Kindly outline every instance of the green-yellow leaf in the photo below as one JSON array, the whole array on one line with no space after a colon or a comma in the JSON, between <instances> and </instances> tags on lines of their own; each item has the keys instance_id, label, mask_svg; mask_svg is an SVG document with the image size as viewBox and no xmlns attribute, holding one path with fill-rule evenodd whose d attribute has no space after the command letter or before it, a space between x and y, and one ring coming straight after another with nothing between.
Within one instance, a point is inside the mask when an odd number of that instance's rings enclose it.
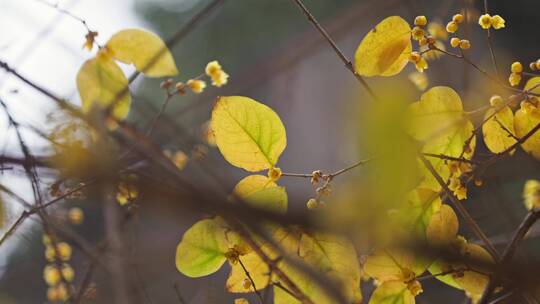
<instances>
[{"instance_id":1,"label":"green-yellow leaf","mask_svg":"<svg viewBox=\"0 0 540 304\"><path fill-rule=\"evenodd\" d=\"M520 138L524 136L539 124L540 124L540 110L536 104L536 106L528 102L522 102L520 109L516 111L514 121L514 126L517 137ZM537 131L524 142L521 145L524 150L540 161L540 131ZM540 77L532 77L527 83L525 87L526 90L532 88L540 83ZM540 87L531 90L535 93L540 93Z\"/></svg>"},{"instance_id":2,"label":"green-yellow leaf","mask_svg":"<svg viewBox=\"0 0 540 304\"><path fill-rule=\"evenodd\" d=\"M160 37L150 32L138 29L127 29L119 32L112 36L106 44L106 48L114 58L127 64L133 64L137 70L150 77L161 77L178 75L178 71L172 55L167 47Z\"/></svg>"},{"instance_id":3,"label":"green-yellow leaf","mask_svg":"<svg viewBox=\"0 0 540 304\"><path fill-rule=\"evenodd\" d=\"M391 76L400 72L406 65L412 49L411 38L411 29L407 21L398 16L391 16L382 21L364 37L356 51L355 58L355 69L357 73L363 76Z\"/></svg>"},{"instance_id":4,"label":"green-yellow leaf","mask_svg":"<svg viewBox=\"0 0 540 304\"><path fill-rule=\"evenodd\" d=\"M269 169L275 165L286 146L286 133L285 128L277 114L267 106L247 97L237 96L220 97L217 101L212 112L211 126L215 136L216 143L220 151L227 161L233 165L254 172Z\"/></svg>"},{"instance_id":5,"label":"green-yellow leaf","mask_svg":"<svg viewBox=\"0 0 540 304\"><path fill-rule=\"evenodd\" d=\"M420 257L416 257L413 253L402 250L392 250L381 250L367 257L363 270L367 276L383 282L395 280L405 281L411 279L412 275L416 276L424 272L428 265L427 261Z\"/></svg>"},{"instance_id":6,"label":"green-yellow leaf","mask_svg":"<svg viewBox=\"0 0 540 304\"><path fill-rule=\"evenodd\" d=\"M400 222L405 229L408 229L414 233L414 236L420 240L425 240L427 227L431 220L433 214L439 210L441 205L441 200L438 193L429 189L416 188L407 194L407 202L399 211Z\"/></svg>"},{"instance_id":7,"label":"green-yellow leaf","mask_svg":"<svg viewBox=\"0 0 540 304\"><path fill-rule=\"evenodd\" d=\"M185 232L182 240L177 247L176 254L176 266L179 271L189 277L199 277L211 274L217 271L223 264L226 260L225 254L227 250L224 237L224 232L217 221L213 219L205 219L196 223Z\"/></svg>"},{"instance_id":8,"label":"green-yellow leaf","mask_svg":"<svg viewBox=\"0 0 540 304\"><path fill-rule=\"evenodd\" d=\"M441 247L450 245L455 239L459 228L459 224L457 216L451 207L445 204L442 204L439 211L435 212L432 216L426 231L427 238L428 242L432 245Z\"/></svg>"},{"instance_id":9,"label":"green-yellow leaf","mask_svg":"<svg viewBox=\"0 0 540 304\"><path fill-rule=\"evenodd\" d=\"M327 277L342 288L343 295L348 299L347 303L357 303L361 302L362 296L360 292L360 270L356 252L352 244L345 240L331 235L318 233L313 235L303 234L300 241L300 246L297 253L300 259ZM337 302L331 297L311 278L295 268L285 263L281 266L285 272L310 299L318 304L329 304ZM300 303L298 300L276 287L274 289L275 304L296 304Z\"/></svg>"},{"instance_id":10,"label":"green-yellow leaf","mask_svg":"<svg viewBox=\"0 0 540 304\"><path fill-rule=\"evenodd\" d=\"M452 88L441 86L432 88L422 95L420 101L414 103L410 105L408 110L409 122L408 130L409 134L419 141L424 143L421 152L439 155L454 157L462 157L466 159L471 159L475 146L475 137L471 140L468 147L470 152L464 153L465 145L473 134L474 127L463 111L462 103L458 94ZM447 163L444 159L432 157L427 158L444 181L447 181L450 176L450 172ZM439 184L429 171L424 169L424 179L420 187L431 189L437 191L441 188Z\"/></svg>"},{"instance_id":11,"label":"green-yellow leaf","mask_svg":"<svg viewBox=\"0 0 540 304\"><path fill-rule=\"evenodd\" d=\"M247 270L254 283L257 290L263 289L269 284L269 276L270 270L268 266L256 253L252 251L250 253L240 256L239 259ZM246 273L241 264L238 262L231 266L231 272L226 282L226 287L227 291L237 293L247 293L255 291L251 285L245 285L245 281L249 279L246 274Z\"/></svg>"},{"instance_id":12,"label":"green-yellow leaf","mask_svg":"<svg viewBox=\"0 0 540 304\"><path fill-rule=\"evenodd\" d=\"M406 285L400 281L387 281L377 287L371 296L368 304L415 304L415 299L413 295L409 290Z\"/></svg>"},{"instance_id":13,"label":"green-yellow leaf","mask_svg":"<svg viewBox=\"0 0 540 304\"><path fill-rule=\"evenodd\" d=\"M514 115L511 109L507 106L500 110L497 114L493 115L496 109L489 109L486 113L485 118L492 117L484 123L482 127L482 130L484 138L484 142L490 151L497 154L502 152L516 143L514 127Z\"/></svg>"},{"instance_id":14,"label":"green-yellow leaf","mask_svg":"<svg viewBox=\"0 0 540 304\"><path fill-rule=\"evenodd\" d=\"M287 205L288 201L287 194L284 187L277 186L272 180L265 176L259 175L253 175L245 178L240 181L235 188L234 192L248 203L256 207L277 212L287 212Z\"/></svg>"},{"instance_id":15,"label":"green-yellow leaf","mask_svg":"<svg viewBox=\"0 0 540 304\"><path fill-rule=\"evenodd\" d=\"M118 119L123 119L128 115L131 103L131 98L128 87L128 81L122 71L114 61L106 56L102 55L98 55L97 57L86 61L80 69L77 75L77 85L82 103L82 110L86 113L90 112L93 108L105 109L114 104L112 111L113 116Z\"/></svg>"}]
</instances>

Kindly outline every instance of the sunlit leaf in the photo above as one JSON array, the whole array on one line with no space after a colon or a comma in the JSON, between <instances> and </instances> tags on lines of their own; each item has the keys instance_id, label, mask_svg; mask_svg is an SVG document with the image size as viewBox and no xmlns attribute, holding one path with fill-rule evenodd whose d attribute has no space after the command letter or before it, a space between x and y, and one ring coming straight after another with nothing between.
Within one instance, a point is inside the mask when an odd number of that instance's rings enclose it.
<instances>
[{"instance_id":1,"label":"sunlit leaf","mask_svg":"<svg viewBox=\"0 0 540 304\"><path fill-rule=\"evenodd\" d=\"M272 180L265 176L259 175L251 175L241 180L235 187L234 191L238 196L254 206L260 208L278 212L286 212L288 199L287 194L284 187L277 186Z\"/></svg>"},{"instance_id":2,"label":"sunlit leaf","mask_svg":"<svg viewBox=\"0 0 540 304\"><path fill-rule=\"evenodd\" d=\"M410 35L411 29L407 21L398 16L391 16L382 21L364 37L356 51L355 58L355 69L358 74L365 76L391 76L400 72L407 64L409 55L412 49L411 39Z\"/></svg>"},{"instance_id":3,"label":"sunlit leaf","mask_svg":"<svg viewBox=\"0 0 540 304\"><path fill-rule=\"evenodd\" d=\"M503 108L496 115L492 116L496 109L489 109L486 113L486 118L491 116L491 118L483 124L482 129L485 144L492 153L500 153L502 152L516 143L514 127L514 115L511 109L507 106Z\"/></svg>"},{"instance_id":4,"label":"sunlit leaf","mask_svg":"<svg viewBox=\"0 0 540 304\"><path fill-rule=\"evenodd\" d=\"M211 274L217 271L223 264L226 260L225 254L227 251L224 238L224 233L221 229L217 221L213 219L205 219L196 223L185 232L183 237L177 248L176 255L176 266L179 271L189 277L199 277Z\"/></svg>"},{"instance_id":5,"label":"sunlit leaf","mask_svg":"<svg viewBox=\"0 0 540 304\"><path fill-rule=\"evenodd\" d=\"M387 281L377 287L373 293L368 303L371 304L415 304L415 299L413 295L407 287L407 285L400 281Z\"/></svg>"},{"instance_id":6,"label":"sunlit leaf","mask_svg":"<svg viewBox=\"0 0 540 304\"><path fill-rule=\"evenodd\" d=\"M128 88L128 81L122 71L114 61L107 56L98 55L97 57L86 61L80 69L77 75L77 86L81 99L83 112L88 113L94 108L106 109L113 104L112 112L113 116L118 119L124 119L128 114L131 103L131 97Z\"/></svg>"},{"instance_id":7,"label":"sunlit leaf","mask_svg":"<svg viewBox=\"0 0 540 304\"><path fill-rule=\"evenodd\" d=\"M516 111L514 121L514 126L517 137L520 138L524 136L540 123L540 111L537 104L536 106L528 102L522 102L520 109ZM540 130L531 136L524 142L521 145L523 150L540 160ZM526 83L525 89L531 89L540 83L540 77L533 77ZM540 93L540 87L533 89L534 93Z\"/></svg>"},{"instance_id":8,"label":"sunlit leaf","mask_svg":"<svg viewBox=\"0 0 540 304\"><path fill-rule=\"evenodd\" d=\"M250 252L250 253L240 256L239 259L249 273L255 284L256 289L259 290L264 288L268 285L270 277L270 270L268 266L254 251ZM248 293L254 290L248 277L240 262L238 262L233 265L225 286L226 286L227 291L238 293ZM248 280L250 284L246 284Z\"/></svg>"},{"instance_id":9,"label":"sunlit leaf","mask_svg":"<svg viewBox=\"0 0 540 304\"><path fill-rule=\"evenodd\" d=\"M459 228L459 224L457 216L451 207L445 204L442 204L439 211L435 212L432 216L428 226L426 232L428 242L432 245L441 247L450 245L451 242L455 240Z\"/></svg>"},{"instance_id":10,"label":"sunlit leaf","mask_svg":"<svg viewBox=\"0 0 540 304\"><path fill-rule=\"evenodd\" d=\"M106 44L106 48L114 58L127 64L134 64L137 70L150 77L160 77L177 75L178 71L174 60L165 43L155 34L139 29L127 29L119 32L112 36Z\"/></svg>"},{"instance_id":11,"label":"sunlit leaf","mask_svg":"<svg viewBox=\"0 0 540 304\"><path fill-rule=\"evenodd\" d=\"M259 171L273 167L286 146L286 134L285 129L278 115L270 108L256 101L246 97L236 96L220 97L217 101L212 112L212 117L211 126L213 130L218 148L228 162L235 166L254 172Z\"/></svg>"},{"instance_id":12,"label":"sunlit leaf","mask_svg":"<svg viewBox=\"0 0 540 304\"><path fill-rule=\"evenodd\" d=\"M424 272L428 265L427 261L411 252L399 249L388 249L386 250L380 250L373 254L367 257L363 270L370 277L382 281L402 280L400 281L408 280Z\"/></svg>"},{"instance_id":13,"label":"sunlit leaf","mask_svg":"<svg viewBox=\"0 0 540 304\"><path fill-rule=\"evenodd\" d=\"M408 110L409 118L409 125L408 130L409 134L419 141L424 143L421 152L452 157L462 157L466 159L470 159L475 148L475 137L470 141L474 128L472 124L465 114L460 97L454 90L448 87L438 86L430 89L422 95L420 101L414 103L410 105ZM446 181L450 176L450 171L445 160L440 158L428 157L428 159L441 177ZM424 167L424 180L420 186L438 191L440 186L433 176ZM469 152L464 154L465 144L469 143L468 148Z\"/></svg>"}]
</instances>

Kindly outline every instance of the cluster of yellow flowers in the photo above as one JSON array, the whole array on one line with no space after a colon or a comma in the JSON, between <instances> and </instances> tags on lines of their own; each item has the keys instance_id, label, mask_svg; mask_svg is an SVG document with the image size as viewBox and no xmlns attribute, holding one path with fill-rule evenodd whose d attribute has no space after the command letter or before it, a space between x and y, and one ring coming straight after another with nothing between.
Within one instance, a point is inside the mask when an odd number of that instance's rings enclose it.
<instances>
[{"instance_id":1,"label":"cluster of yellow flowers","mask_svg":"<svg viewBox=\"0 0 540 304\"><path fill-rule=\"evenodd\" d=\"M137 198L139 193L137 187L136 189L135 183L138 178L135 174L130 174L123 180L118 183L118 187L116 197L117 202L122 206L132 202Z\"/></svg>"},{"instance_id":2,"label":"cluster of yellow flowers","mask_svg":"<svg viewBox=\"0 0 540 304\"><path fill-rule=\"evenodd\" d=\"M451 21L447 24L446 29L448 33L455 33L457 32L459 28L459 24L461 24L464 20L464 16L461 14L456 14L452 17L452 21ZM471 45L470 41L466 39L461 39L457 37L452 37L450 40L450 44L453 48L457 48L458 47L463 50L470 49Z\"/></svg>"},{"instance_id":3,"label":"cluster of yellow flowers","mask_svg":"<svg viewBox=\"0 0 540 304\"><path fill-rule=\"evenodd\" d=\"M72 253L72 249L70 245L64 242L57 243L55 248L49 235L43 235L43 242L45 246L45 257L49 264L45 266L43 274L44 280L49 287L47 290L47 299L52 302L60 301L65 302L69 297L69 287L65 284L74 281L75 273L72 267L68 263L71 258Z\"/></svg>"},{"instance_id":4,"label":"cluster of yellow flowers","mask_svg":"<svg viewBox=\"0 0 540 304\"><path fill-rule=\"evenodd\" d=\"M420 72L422 72L426 69L428 68L428 64L426 60L422 57L421 53L414 51L409 55L409 61L415 64L416 69Z\"/></svg>"},{"instance_id":5,"label":"cluster of yellow flowers","mask_svg":"<svg viewBox=\"0 0 540 304\"><path fill-rule=\"evenodd\" d=\"M467 188L463 184L461 180L461 176L472 171L472 167L470 163L459 161L451 161L448 163L451 174L449 188L459 200L467 199Z\"/></svg>"},{"instance_id":6,"label":"cluster of yellow flowers","mask_svg":"<svg viewBox=\"0 0 540 304\"><path fill-rule=\"evenodd\" d=\"M505 21L502 17L498 15L492 16L488 14L484 14L479 17L478 24L484 29L488 29L492 27L497 30L505 27Z\"/></svg>"},{"instance_id":7,"label":"cluster of yellow flowers","mask_svg":"<svg viewBox=\"0 0 540 304\"><path fill-rule=\"evenodd\" d=\"M517 62L513 62L511 66L511 73L509 77L509 82L511 86L518 86L521 81L522 77L523 67L521 63L516 61Z\"/></svg>"},{"instance_id":8,"label":"cluster of yellow flowers","mask_svg":"<svg viewBox=\"0 0 540 304\"><path fill-rule=\"evenodd\" d=\"M435 44L435 39L430 36L426 36L426 33L424 29L428 23L427 17L423 16L417 16L414 21L415 28L414 26L411 33L414 40L418 41L419 46L427 46ZM422 56L420 52L411 52L409 57L409 61L415 64L416 69L421 72L428 68L427 62Z\"/></svg>"},{"instance_id":9,"label":"cluster of yellow flowers","mask_svg":"<svg viewBox=\"0 0 540 304\"><path fill-rule=\"evenodd\" d=\"M226 84L227 84L229 76L222 68L218 61L212 61L207 64L207 65L205 69L205 74L212 78L212 85L217 86L215 87L220 87Z\"/></svg>"}]
</instances>

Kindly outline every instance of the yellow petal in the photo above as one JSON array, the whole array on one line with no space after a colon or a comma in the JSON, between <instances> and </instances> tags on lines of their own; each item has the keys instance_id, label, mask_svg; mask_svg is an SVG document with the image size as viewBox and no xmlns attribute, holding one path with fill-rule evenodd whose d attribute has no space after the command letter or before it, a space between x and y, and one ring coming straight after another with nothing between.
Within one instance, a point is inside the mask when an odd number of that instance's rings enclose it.
<instances>
[{"instance_id":1,"label":"yellow petal","mask_svg":"<svg viewBox=\"0 0 540 304\"><path fill-rule=\"evenodd\" d=\"M112 36L107 43L106 47L114 58L127 64L134 64L137 70L150 77L160 77L177 75L178 71L173 57L166 45L158 36L150 32L138 29L127 29L119 32Z\"/></svg>"}]
</instances>

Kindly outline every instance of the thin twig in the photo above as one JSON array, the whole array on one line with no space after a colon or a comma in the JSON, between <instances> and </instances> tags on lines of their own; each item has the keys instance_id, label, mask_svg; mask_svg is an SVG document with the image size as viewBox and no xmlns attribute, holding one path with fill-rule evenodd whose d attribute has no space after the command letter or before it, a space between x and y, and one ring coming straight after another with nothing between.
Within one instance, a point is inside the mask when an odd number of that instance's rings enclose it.
<instances>
[{"instance_id":1,"label":"thin twig","mask_svg":"<svg viewBox=\"0 0 540 304\"><path fill-rule=\"evenodd\" d=\"M261 304L264 304L264 301L262 296L257 288L255 284L255 282L250 273L245 266L241 260L239 256L238 258L238 262L243 270L246 276L249 280L251 284L251 286L253 290L256 294Z\"/></svg>"},{"instance_id":2,"label":"thin twig","mask_svg":"<svg viewBox=\"0 0 540 304\"><path fill-rule=\"evenodd\" d=\"M373 99L377 101L379 100L378 96L374 92L367 82L361 75L357 73L350 59L349 60L325 30L312 14L301 0L292 0L318 31L330 45L339 58L344 64L347 69L351 71L351 72L366 90Z\"/></svg>"}]
</instances>

